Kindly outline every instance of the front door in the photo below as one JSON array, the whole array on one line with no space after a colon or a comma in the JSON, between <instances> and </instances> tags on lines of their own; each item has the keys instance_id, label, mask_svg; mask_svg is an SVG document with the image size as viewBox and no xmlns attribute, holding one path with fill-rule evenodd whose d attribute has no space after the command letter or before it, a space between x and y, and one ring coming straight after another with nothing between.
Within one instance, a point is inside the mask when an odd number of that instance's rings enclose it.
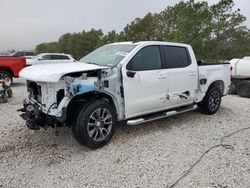
<instances>
[{"instance_id":1,"label":"front door","mask_svg":"<svg viewBox=\"0 0 250 188\"><path fill-rule=\"evenodd\" d=\"M164 107L166 104L163 103L164 98L161 97L166 95L166 89L168 84L166 70L163 69L161 51L159 46L147 46L140 50L131 60L128 64L123 66L122 70L123 78L124 93L125 103L125 114L126 118L129 118L157 111Z\"/></svg>"}]
</instances>

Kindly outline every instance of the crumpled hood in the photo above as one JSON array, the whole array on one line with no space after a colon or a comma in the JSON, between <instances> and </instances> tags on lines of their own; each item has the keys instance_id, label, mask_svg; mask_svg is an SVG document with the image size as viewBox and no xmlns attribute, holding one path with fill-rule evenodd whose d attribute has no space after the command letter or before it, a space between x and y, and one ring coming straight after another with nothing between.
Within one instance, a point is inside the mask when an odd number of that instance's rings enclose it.
<instances>
[{"instance_id":1,"label":"crumpled hood","mask_svg":"<svg viewBox=\"0 0 250 188\"><path fill-rule=\"evenodd\" d=\"M61 78L63 76L67 74L72 73L88 71L94 70L105 69L109 67L102 67L97 65L91 64L76 62L73 63L64 63L46 64L48 65L43 64L34 66L30 66L23 69L22 70L19 74L20 78L24 78L27 80L38 82L58 82Z\"/></svg>"}]
</instances>

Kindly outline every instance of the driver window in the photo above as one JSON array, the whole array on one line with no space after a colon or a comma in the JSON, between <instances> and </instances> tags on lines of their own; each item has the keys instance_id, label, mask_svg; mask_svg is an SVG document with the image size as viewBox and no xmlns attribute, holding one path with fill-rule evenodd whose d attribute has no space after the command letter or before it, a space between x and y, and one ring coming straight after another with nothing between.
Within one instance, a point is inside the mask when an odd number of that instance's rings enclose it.
<instances>
[{"instance_id":1,"label":"driver window","mask_svg":"<svg viewBox=\"0 0 250 188\"><path fill-rule=\"evenodd\" d=\"M161 69L162 67L161 62L161 58L159 46L149 46L140 50L132 59L128 64L127 67L128 70L137 71L141 71L152 70Z\"/></svg>"}]
</instances>

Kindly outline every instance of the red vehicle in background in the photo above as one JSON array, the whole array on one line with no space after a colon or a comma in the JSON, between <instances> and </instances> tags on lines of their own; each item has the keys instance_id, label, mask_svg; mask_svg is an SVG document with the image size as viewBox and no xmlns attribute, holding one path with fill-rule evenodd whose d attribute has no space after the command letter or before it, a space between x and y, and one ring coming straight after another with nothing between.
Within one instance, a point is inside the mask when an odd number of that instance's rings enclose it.
<instances>
[{"instance_id":1,"label":"red vehicle in background","mask_svg":"<svg viewBox=\"0 0 250 188\"><path fill-rule=\"evenodd\" d=\"M26 61L25 57L0 57L0 80L4 80L3 79L7 81L9 85L12 83L13 79L19 77L19 73L26 65Z\"/></svg>"}]
</instances>

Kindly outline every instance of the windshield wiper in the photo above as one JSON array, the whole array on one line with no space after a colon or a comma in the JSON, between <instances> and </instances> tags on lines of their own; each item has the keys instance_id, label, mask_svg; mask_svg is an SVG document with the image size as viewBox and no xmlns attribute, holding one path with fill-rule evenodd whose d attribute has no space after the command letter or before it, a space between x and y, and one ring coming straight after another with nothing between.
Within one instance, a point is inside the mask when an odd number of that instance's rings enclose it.
<instances>
[{"instance_id":1,"label":"windshield wiper","mask_svg":"<svg viewBox=\"0 0 250 188\"><path fill-rule=\"evenodd\" d=\"M105 65L101 65L96 63L90 62L84 62L82 63L92 64L100 66L105 66L110 67L114 66L111 64Z\"/></svg>"}]
</instances>

